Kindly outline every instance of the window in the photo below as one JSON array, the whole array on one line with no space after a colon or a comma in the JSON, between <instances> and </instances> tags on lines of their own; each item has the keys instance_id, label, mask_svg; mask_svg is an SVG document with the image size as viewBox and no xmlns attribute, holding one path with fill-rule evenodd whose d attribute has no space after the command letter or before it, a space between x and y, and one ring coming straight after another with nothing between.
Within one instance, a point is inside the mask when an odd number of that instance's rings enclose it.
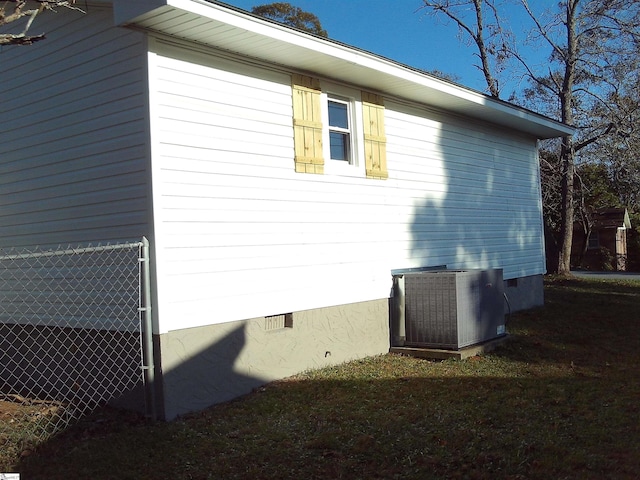
<instances>
[{"instance_id":1,"label":"window","mask_svg":"<svg viewBox=\"0 0 640 480\"><path fill-rule=\"evenodd\" d=\"M351 141L351 125L349 108L350 106L348 101L340 100L328 96L327 107L328 105L328 122L330 153L330 160L345 161L349 163L354 163L351 154L352 150Z\"/></svg>"},{"instance_id":2,"label":"window","mask_svg":"<svg viewBox=\"0 0 640 480\"><path fill-rule=\"evenodd\" d=\"M323 139L324 174L364 177L365 173L364 166L364 143L362 123L363 122L361 104L360 91L347 87L322 81L321 104L322 109Z\"/></svg>"},{"instance_id":3,"label":"window","mask_svg":"<svg viewBox=\"0 0 640 480\"><path fill-rule=\"evenodd\" d=\"M597 249L600 247L599 236L597 231L593 232L592 231L588 239L588 249Z\"/></svg>"},{"instance_id":4,"label":"window","mask_svg":"<svg viewBox=\"0 0 640 480\"><path fill-rule=\"evenodd\" d=\"M358 176L385 180L388 176L386 162L386 139L384 131L384 104L381 96L342 85L321 81L317 78L294 74L292 78L295 169L297 173L331 174Z\"/></svg>"}]
</instances>

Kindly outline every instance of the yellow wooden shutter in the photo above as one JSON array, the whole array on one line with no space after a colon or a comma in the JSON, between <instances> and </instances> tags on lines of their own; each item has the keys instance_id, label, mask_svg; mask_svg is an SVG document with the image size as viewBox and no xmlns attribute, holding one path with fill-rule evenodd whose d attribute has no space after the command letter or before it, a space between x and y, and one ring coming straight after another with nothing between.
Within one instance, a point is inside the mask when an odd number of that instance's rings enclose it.
<instances>
[{"instance_id":1,"label":"yellow wooden shutter","mask_svg":"<svg viewBox=\"0 0 640 480\"><path fill-rule=\"evenodd\" d=\"M295 74L292 77L293 106L294 144L295 148L295 172L323 174L324 168L322 137L321 102L321 94L319 80L312 77Z\"/></svg>"},{"instance_id":2,"label":"yellow wooden shutter","mask_svg":"<svg viewBox=\"0 0 640 480\"><path fill-rule=\"evenodd\" d=\"M365 159L366 177L371 178L384 179L388 178L386 151L386 141L384 123L384 104L381 96L367 92L362 92L363 118L365 149Z\"/></svg>"}]
</instances>

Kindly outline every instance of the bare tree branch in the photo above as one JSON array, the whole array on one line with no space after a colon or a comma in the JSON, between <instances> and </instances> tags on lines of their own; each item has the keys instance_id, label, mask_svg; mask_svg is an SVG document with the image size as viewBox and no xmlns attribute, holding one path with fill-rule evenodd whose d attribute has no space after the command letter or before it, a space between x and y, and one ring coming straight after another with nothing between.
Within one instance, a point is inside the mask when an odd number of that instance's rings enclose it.
<instances>
[{"instance_id":1,"label":"bare tree branch","mask_svg":"<svg viewBox=\"0 0 640 480\"><path fill-rule=\"evenodd\" d=\"M490 58L495 50L487 44L487 35L485 32L485 20L483 12L483 5L487 5L493 13L496 24L495 30L500 31L499 19L497 14L497 10L490 0L465 0L458 2L451 2L451 0L423 0L424 5L421 9L427 8L432 10L433 13L443 15L454 22L458 27L462 31L475 43L478 51L476 55L480 58L481 65L477 68L482 72L486 82L489 93L495 97L500 97L500 92L498 80L494 77L492 68L490 62ZM466 20L463 15L457 13L457 8L472 6L475 18L473 25Z\"/></svg>"},{"instance_id":2,"label":"bare tree branch","mask_svg":"<svg viewBox=\"0 0 640 480\"><path fill-rule=\"evenodd\" d=\"M564 55L562 48L552 39L546 27L541 23L539 19L532 11L529 5L527 0L521 0L521 3L527 13L536 26L538 32L547 42L557 54L561 57Z\"/></svg>"},{"instance_id":3,"label":"bare tree branch","mask_svg":"<svg viewBox=\"0 0 640 480\"><path fill-rule=\"evenodd\" d=\"M29 35L27 34L36 16L46 10L55 12L57 8L66 8L84 13L84 11L78 7L74 6L76 0L31 0L33 4L39 4L39 8L26 9L28 0L4 0L3 4L0 8L0 27L13 23L28 17L26 24L20 33L0 33L0 45L29 45L37 41L45 39L45 34Z\"/></svg>"},{"instance_id":4,"label":"bare tree branch","mask_svg":"<svg viewBox=\"0 0 640 480\"><path fill-rule=\"evenodd\" d=\"M578 143L574 144L574 151L578 152L582 149L596 142L613 131L614 131L615 127L615 123L609 123L606 128L605 131L584 140Z\"/></svg>"}]
</instances>

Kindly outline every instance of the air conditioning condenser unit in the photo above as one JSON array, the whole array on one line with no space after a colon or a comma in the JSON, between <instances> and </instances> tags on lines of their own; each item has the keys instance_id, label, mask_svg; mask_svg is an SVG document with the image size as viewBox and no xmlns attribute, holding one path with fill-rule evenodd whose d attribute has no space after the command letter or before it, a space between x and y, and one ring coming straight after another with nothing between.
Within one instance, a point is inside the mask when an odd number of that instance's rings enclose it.
<instances>
[{"instance_id":1,"label":"air conditioning condenser unit","mask_svg":"<svg viewBox=\"0 0 640 480\"><path fill-rule=\"evenodd\" d=\"M405 346L425 347L447 349L459 349L491 340L505 335L505 307L503 277L501 268L489 270L444 270L404 274L404 308Z\"/></svg>"}]
</instances>

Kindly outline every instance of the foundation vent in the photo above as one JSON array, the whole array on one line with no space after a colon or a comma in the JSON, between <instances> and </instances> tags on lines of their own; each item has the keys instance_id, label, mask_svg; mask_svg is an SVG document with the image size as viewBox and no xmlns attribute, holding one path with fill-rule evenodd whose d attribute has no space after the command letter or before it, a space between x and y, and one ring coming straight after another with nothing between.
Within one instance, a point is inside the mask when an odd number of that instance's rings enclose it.
<instances>
[{"instance_id":1,"label":"foundation vent","mask_svg":"<svg viewBox=\"0 0 640 480\"><path fill-rule=\"evenodd\" d=\"M271 316L264 317L264 322L265 330L268 331L278 330L286 328L293 328L293 314L291 313L286 314L282 314Z\"/></svg>"}]
</instances>

